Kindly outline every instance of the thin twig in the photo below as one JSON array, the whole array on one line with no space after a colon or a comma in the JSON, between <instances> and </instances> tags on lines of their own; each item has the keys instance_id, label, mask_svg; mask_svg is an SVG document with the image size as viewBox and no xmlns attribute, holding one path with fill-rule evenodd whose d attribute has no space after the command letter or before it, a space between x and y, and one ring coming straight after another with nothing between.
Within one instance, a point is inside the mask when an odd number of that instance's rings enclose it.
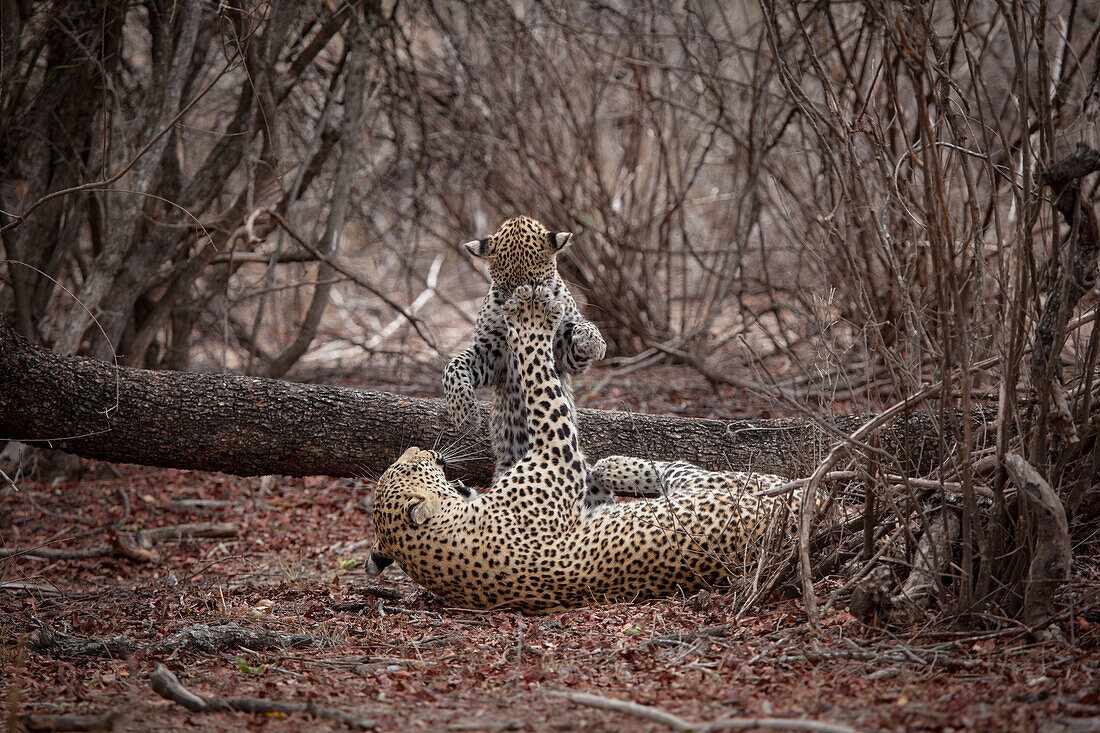
<instances>
[{"instance_id":1,"label":"thin twig","mask_svg":"<svg viewBox=\"0 0 1100 733\"><path fill-rule=\"evenodd\" d=\"M358 285L379 298L390 307L406 318L423 341L434 350L441 358L448 356L440 350L433 340L422 328L428 327L420 318L408 312L402 306L356 274L339 259L324 253L301 237L286 220L277 212L268 208L265 213L269 214L298 244L309 252L317 259L329 265L332 269L348 278Z\"/></svg>"},{"instance_id":2,"label":"thin twig","mask_svg":"<svg viewBox=\"0 0 1100 733\"><path fill-rule=\"evenodd\" d=\"M561 691L546 691L548 695L564 698L574 703L625 714L666 725L678 731L695 731L702 733L707 731L756 729L806 731L817 733L856 733L856 729L845 725L818 721L789 718L775 718L771 717L755 718L724 716L706 723L694 723L676 715L655 707L584 693Z\"/></svg>"},{"instance_id":3,"label":"thin twig","mask_svg":"<svg viewBox=\"0 0 1100 733\"><path fill-rule=\"evenodd\" d=\"M114 556L123 556L134 560L155 562L159 560L154 553L148 554L148 550L142 550L143 546L174 539L178 540L186 538L214 538L235 537L239 531L236 525L227 523L203 522L142 530L136 534L136 544L130 535L118 532L111 543L82 549L56 549L44 547L46 543L25 547L0 550L0 559L24 555L54 560L67 560Z\"/></svg>"}]
</instances>

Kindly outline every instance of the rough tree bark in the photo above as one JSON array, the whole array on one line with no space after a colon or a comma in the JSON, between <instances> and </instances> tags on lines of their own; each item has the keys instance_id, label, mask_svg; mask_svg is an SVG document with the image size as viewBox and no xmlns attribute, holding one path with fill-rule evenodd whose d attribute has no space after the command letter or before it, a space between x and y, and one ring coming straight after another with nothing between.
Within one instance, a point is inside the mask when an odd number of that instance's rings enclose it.
<instances>
[{"instance_id":1,"label":"rough tree bark","mask_svg":"<svg viewBox=\"0 0 1100 733\"><path fill-rule=\"evenodd\" d=\"M1027 625L1034 628L1054 616L1054 595L1060 585L1068 579L1072 563L1072 553L1067 519L1063 504L1046 480L1021 455L1010 453L1005 456L1005 465L1021 493L1033 505L1035 542L1032 552L1025 588L1024 603L1020 619Z\"/></svg>"},{"instance_id":2,"label":"rough tree bark","mask_svg":"<svg viewBox=\"0 0 1100 733\"><path fill-rule=\"evenodd\" d=\"M298 384L271 379L124 368L90 358L59 355L32 345L0 318L0 439L14 439L107 461L253 475L272 474L354 476L381 473L407 446L460 445L458 452L476 457L456 465L456 475L477 484L491 478L492 464L487 444L466 440L451 428L442 401L338 387ZM714 470L737 469L793 475L805 470L833 440L812 423L796 420L724 421L581 409L579 419L586 454L592 459L620 453L663 460L685 460ZM909 468L924 471L938 458L941 441L932 420L915 414L884 433L885 440L904 455L915 456ZM863 421L853 416L838 420L835 428L847 434Z\"/></svg>"},{"instance_id":3,"label":"rough tree bark","mask_svg":"<svg viewBox=\"0 0 1100 733\"><path fill-rule=\"evenodd\" d=\"M1056 432L1068 443L1077 443L1078 437L1063 389L1061 369L1056 367L1058 355L1066 338L1068 321L1081 297L1092 289L1097 280L1097 261L1100 256L1100 225L1093 207L1081 193L1081 178L1100 170L1100 153L1079 142L1076 152L1043 169L1039 174L1040 181L1048 186L1055 195L1053 206L1071 227L1070 243L1072 256L1066 267L1060 270L1049 291L1036 327L1031 374L1032 384L1038 395L1040 409L1037 424L1046 424L1049 415ZM1034 433L1030 454L1038 455L1046 450L1047 430L1039 430ZM1087 414L1087 403L1081 414Z\"/></svg>"},{"instance_id":4,"label":"rough tree bark","mask_svg":"<svg viewBox=\"0 0 1100 733\"><path fill-rule=\"evenodd\" d=\"M961 522L957 512L945 507L930 516L923 534L918 542L910 574L898 593L889 600L892 608L891 621L900 627L919 623L941 583L941 579L951 560L952 549L958 541L961 529Z\"/></svg>"}]
</instances>

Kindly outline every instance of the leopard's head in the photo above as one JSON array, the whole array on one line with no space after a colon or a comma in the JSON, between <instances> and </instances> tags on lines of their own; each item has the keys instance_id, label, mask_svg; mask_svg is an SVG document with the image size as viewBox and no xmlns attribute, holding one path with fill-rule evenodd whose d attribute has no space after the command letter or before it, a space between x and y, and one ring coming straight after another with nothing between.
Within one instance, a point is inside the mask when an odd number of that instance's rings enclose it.
<instances>
[{"instance_id":1,"label":"leopard's head","mask_svg":"<svg viewBox=\"0 0 1100 733\"><path fill-rule=\"evenodd\" d=\"M411 447L387 469L377 483L372 513L376 542L370 553L366 569L369 575L377 575L393 561L407 569L409 561L422 560L438 544L434 542L437 535L446 533L467 517L467 510L481 501L475 490L447 481L444 460L438 452Z\"/></svg>"},{"instance_id":2,"label":"leopard's head","mask_svg":"<svg viewBox=\"0 0 1100 733\"><path fill-rule=\"evenodd\" d=\"M522 216L506 220L492 236L466 243L465 247L472 255L489 263L490 276L497 288L506 293L523 284L535 285L550 281L556 273L556 255L572 242L573 234L569 232L550 232L540 221Z\"/></svg>"}]
</instances>

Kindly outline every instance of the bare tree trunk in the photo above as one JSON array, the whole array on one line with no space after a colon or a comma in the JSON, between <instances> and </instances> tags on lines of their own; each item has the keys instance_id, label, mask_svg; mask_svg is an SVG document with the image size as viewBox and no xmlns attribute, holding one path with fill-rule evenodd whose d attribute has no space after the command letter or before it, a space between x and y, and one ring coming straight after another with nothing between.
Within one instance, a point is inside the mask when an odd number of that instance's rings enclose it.
<instances>
[{"instance_id":1,"label":"bare tree trunk","mask_svg":"<svg viewBox=\"0 0 1100 733\"><path fill-rule=\"evenodd\" d=\"M1072 556L1067 519L1063 504L1046 480L1026 461L1018 454L1008 454L1005 458L1005 465L1022 495L1033 505L1035 542L1031 554L1031 560L1026 581L1021 619L1026 624L1033 627L1049 620L1053 615L1053 598L1058 588L1068 577L1072 561Z\"/></svg>"},{"instance_id":2,"label":"bare tree trunk","mask_svg":"<svg viewBox=\"0 0 1100 733\"><path fill-rule=\"evenodd\" d=\"M893 609L891 621L900 626L912 625L921 621L934 593L942 589L941 579L951 559L952 549L959 540L961 525L959 515L953 509L945 508L930 515L924 533L918 542L911 572L899 592L889 601Z\"/></svg>"},{"instance_id":3,"label":"bare tree trunk","mask_svg":"<svg viewBox=\"0 0 1100 733\"><path fill-rule=\"evenodd\" d=\"M165 47L154 47L154 56L164 59L164 75L159 98L146 106L139 128L141 132L134 145L135 149L148 148L133 166L127 192L123 200L117 230L113 231L105 249L96 257L89 275L78 295L82 307L73 309L69 320L54 346L61 353L75 353L80 350L85 334L95 319L94 312L102 310L99 320L106 333L93 338L93 352L103 356L111 353L110 344L117 343L125 327L130 310L140 291L118 292L118 279L141 236L145 209L149 202L144 196L156 187L171 136L163 133L165 124L176 116L184 104L183 93L189 64L198 33L202 7L196 2L184 2L177 14L165 13L155 19L161 33L153 34ZM103 308L108 302L113 307Z\"/></svg>"},{"instance_id":4,"label":"bare tree trunk","mask_svg":"<svg viewBox=\"0 0 1100 733\"><path fill-rule=\"evenodd\" d=\"M153 371L120 367L89 358L59 355L32 345L0 318L0 435L103 460L251 475L273 474L350 476L382 472L407 446L466 443L461 452L476 456L456 466L457 475L475 482L488 481L494 467L486 445L464 439L450 427L442 400L412 398L394 394L239 376ZM581 409L579 419L585 451L592 460L614 453L689 462L715 470L736 469L792 475L798 473L832 439L812 423L795 420L720 421ZM898 424L894 439L904 453L934 462L941 442L931 421L915 416ZM837 429L848 432L860 424L861 417L846 417L837 422Z\"/></svg>"},{"instance_id":5,"label":"bare tree trunk","mask_svg":"<svg viewBox=\"0 0 1100 733\"><path fill-rule=\"evenodd\" d=\"M376 21L374 15L378 8L372 5L369 19L356 21L353 39L348 54L348 71L345 82L344 111L340 137L341 151L335 174L331 204L325 229L317 248L325 255L335 255L347 214L353 176L358 169L362 145L363 112L366 89L370 34ZM335 271L328 261L322 260L319 264L311 303L293 341L269 363L265 372L270 377L282 377L306 351L314 337L330 297Z\"/></svg>"}]
</instances>

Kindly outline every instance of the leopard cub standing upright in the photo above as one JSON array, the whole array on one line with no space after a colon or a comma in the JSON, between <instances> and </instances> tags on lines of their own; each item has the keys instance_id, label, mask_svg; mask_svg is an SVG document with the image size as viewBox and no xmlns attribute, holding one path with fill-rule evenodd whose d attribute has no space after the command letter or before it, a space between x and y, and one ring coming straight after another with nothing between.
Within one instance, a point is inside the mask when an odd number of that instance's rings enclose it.
<instances>
[{"instance_id":1,"label":"leopard cub standing upright","mask_svg":"<svg viewBox=\"0 0 1100 733\"><path fill-rule=\"evenodd\" d=\"M495 460L494 479L498 478L527 452L530 442L527 426L527 413L517 359L507 341L503 306L518 285L548 286L565 307L565 314L554 336L553 350L556 369L567 386L569 376L585 371L593 361L604 357L606 346L596 326L583 317L557 269L556 256L574 239L571 232L551 232L542 223L528 217L517 217L505 221L493 236L469 242L465 246L472 256L488 261L491 284L476 321L473 343L450 361L444 371L443 388L451 420L458 427L473 430L481 428L473 390L485 386L493 386L493 397L490 419L491 442ZM591 490L587 498L587 504L596 505L613 500L610 492ZM567 387L567 399L573 404Z\"/></svg>"}]
</instances>

